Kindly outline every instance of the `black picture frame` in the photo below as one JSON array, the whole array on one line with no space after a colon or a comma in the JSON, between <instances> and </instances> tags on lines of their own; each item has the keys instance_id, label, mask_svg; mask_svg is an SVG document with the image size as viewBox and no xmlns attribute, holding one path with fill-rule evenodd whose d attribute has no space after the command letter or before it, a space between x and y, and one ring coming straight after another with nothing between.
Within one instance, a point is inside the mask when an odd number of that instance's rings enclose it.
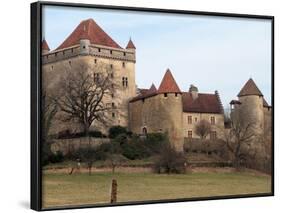
<instances>
[{"instance_id":1,"label":"black picture frame","mask_svg":"<svg viewBox=\"0 0 281 213\"><path fill-rule=\"evenodd\" d=\"M74 3L48 2L36 2L31 4L31 180L30 184L31 188L31 209L39 211L45 210L74 209L98 207L133 205L177 202L210 200L225 199L242 198L257 197L274 196L274 16L258 15L231 13L221 13L217 12L195 11L167 9L117 6L105 5L98 5ZM207 197L178 199L173 199L150 201L125 202L114 204L97 204L89 205L69 206L45 208L42 208L42 176L41 159L40 155L41 151L41 97L42 86L41 71L41 52L42 30L42 6L58 6L82 8L92 8L116 10L129 11L145 12L173 14L181 14L207 16L244 18L255 19L265 19L271 21L271 76L272 120L272 160L271 189L270 193L257 194L237 195L225 196Z\"/></svg>"}]
</instances>

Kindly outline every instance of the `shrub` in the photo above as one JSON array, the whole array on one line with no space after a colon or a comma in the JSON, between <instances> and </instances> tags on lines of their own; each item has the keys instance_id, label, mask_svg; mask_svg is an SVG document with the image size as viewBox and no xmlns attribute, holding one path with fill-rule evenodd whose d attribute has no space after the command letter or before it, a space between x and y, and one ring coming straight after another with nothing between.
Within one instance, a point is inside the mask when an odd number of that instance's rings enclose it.
<instances>
[{"instance_id":1,"label":"shrub","mask_svg":"<svg viewBox=\"0 0 281 213\"><path fill-rule=\"evenodd\" d=\"M53 153L50 155L49 156L49 162L54 163L58 163L63 162L64 158L63 153L61 151L57 151L59 152Z\"/></svg>"},{"instance_id":2,"label":"shrub","mask_svg":"<svg viewBox=\"0 0 281 213\"><path fill-rule=\"evenodd\" d=\"M70 139L75 138L86 137L86 136L85 132L79 132L71 133L71 131L69 130L65 130L60 132L59 132L57 136L58 139ZM97 130L93 131L89 131L88 136L92 137L101 138L106 136L104 135L103 135L101 131L96 131Z\"/></svg>"},{"instance_id":3,"label":"shrub","mask_svg":"<svg viewBox=\"0 0 281 213\"><path fill-rule=\"evenodd\" d=\"M109 130L109 138L115 138L119 135L121 134L125 134L127 133L127 129L124 127L117 125L119 126L112 126Z\"/></svg>"},{"instance_id":4,"label":"shrub","mask_svg":"<svg viewBox=\"0 0 281 213\"><path fill-rule=\"evenodd\" d=\"M166 145L162 147L161 151L159 156L154 163L154 171L158 173L169 173L167 174L173 173L177 173L177 174L186 172L186 164L187 162L185 157L183 153L177 152L170 144L166 144Z\"/></svg>"}]
</instances>

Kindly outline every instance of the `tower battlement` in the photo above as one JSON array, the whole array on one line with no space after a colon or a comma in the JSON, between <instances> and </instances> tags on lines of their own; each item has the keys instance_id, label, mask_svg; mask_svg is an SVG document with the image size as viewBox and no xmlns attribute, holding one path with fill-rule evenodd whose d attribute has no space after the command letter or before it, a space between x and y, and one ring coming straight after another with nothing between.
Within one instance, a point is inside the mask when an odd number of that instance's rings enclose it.
<instances>
[{"instance_id":1,"label":"tower battlement","mask_svg":"<svg viewBox=\"0 0 281 213\"><path fill-rule=\"evenodd\" d=\"M122 49L93 44L88 44L90 45L84 47L89 49L89 51L86 55L91 55L97 57L111 59L116 60L120 60L134 62L135 64L136 59L135 50L131 49ZM85 53L81 48L80 44L68 48L62 49L61 49L49 52L42 55L42 63L44 64L53 63L58 61L65 60L81 55L85 55Z\"/></svg>"}]
</instances>

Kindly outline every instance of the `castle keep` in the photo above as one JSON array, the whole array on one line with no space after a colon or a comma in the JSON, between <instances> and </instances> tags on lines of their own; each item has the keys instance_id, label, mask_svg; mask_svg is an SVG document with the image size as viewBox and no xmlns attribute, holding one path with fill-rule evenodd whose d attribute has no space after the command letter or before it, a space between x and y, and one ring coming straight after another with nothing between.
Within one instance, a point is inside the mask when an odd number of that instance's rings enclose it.
<instances>
[{"instance_id":1,"label":"castle keep","mask_svg":"<svg viewBox=\"0 0 281 213\"><path fill-rule=\"evenodd\" d=\"M159 132L167 133L171 142L177 150L182 151L185 138L200 138L195 132L195 127L200 121L205 120L209 122L212 128L210 134L206 137L211 140L222 137L225 123L224 116L224 112L218 91L211 94L199 93L198 88L192 84L187 91L182 91L177 84L172 74L171 70L167 69L158 90L153 83L149 89L140 89L136 87L135 76L136 48L131 39L129 41L125 49L120 46L92 19L88 19L81 22L71 34L56 49L51 51L45 39L42 42L42 67L43 89L51 93L56 93L60 81L63 75L68 73L75 72L78 64L84 67L85 71L91 72L98 77L99 73L95 73L96 67L100 67L101 72L110 72L111 77L117 86L114 93L105 97L102 101L108 106L112 106L109 115L111 118L110 126L119 125L124 126L134 133L139 134L143 134ZM231 103L233 113L238 108L243 109L248 115L249 119L257 121L258 125L258 131L262 131L270 125L271 111L262 94L251 78L242 89L238 96L238 100L233 100ZM56 117L55 124L51 130L53 134L57 133L63 130L73 128L73 123L66 124ZM96 122L91 128L97 130L107 133L108 128Z\"/></svg>"}]
</instances>

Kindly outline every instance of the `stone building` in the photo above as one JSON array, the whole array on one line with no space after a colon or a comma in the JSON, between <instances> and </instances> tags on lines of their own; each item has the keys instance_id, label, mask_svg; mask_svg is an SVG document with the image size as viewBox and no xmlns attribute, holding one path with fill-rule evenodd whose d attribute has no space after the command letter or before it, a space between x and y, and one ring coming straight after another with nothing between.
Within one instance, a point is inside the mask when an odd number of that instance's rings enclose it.
<instances>
[{"instance_id":1,"label":"stone building","mask_svg":"<svg viewBox=\"0 0 281 213\"><path fill-rule=\"evenodd\" d=\"M148 89L137 89L135 79L136 48L131 39L130 39L125 49L118 45L92 18L81 22L67 38L55 49L51 51L45 39L42 42L42 77L43 89L51 93L56 93L63 75L77 71L77 65L83 65L83 69L98 76L101 72L110 71L111 77L118 87L112 95L104 97L103 102L112 107L108 113L111 118L111 122L106 128L102 125L96 122L91 128L106 133L109 126L120 125L137 134L142 134L160 132L166 132L176 149L180 151L183 150L184 138L200 138L195 132L196 125L202 120L208 121L211 125L211 131L207 138L212 140L220 137L224 128L224 113L219 94L216 90L213 94L199 93L197 88L192 84L187 92L182 91L178 86L170 70L167 70L158 89L153 85ZM271 118L271 109L264 99L262 95L251 78L238 95L238 99L231 102L233 110L241 108L248 113L249 119L254 119L259 123L259 128L263 130L271 125L268 118ZM58 115L53 124L50 131L51 134L56 134L63 130L74 128L74 122L62 122Z\"/></svg>"},{"instance_id":2,"label":"stone building","mask_svg":"<svg viewBox=\"0 0 281 213\"><path fill-rule=\"evenodd\" d=\"M82 66L90 72L97 72L93 74L98 76L100 72L105 72L110 70L113 80L118 87L112 95L104 98L105 104L112 106L112 110L110 111L111 125L115 125L128 126L128 102L132 97L136 96L135 71L136 53L136 49L131 39L129 41L125 49L123 48L116 43L92 18L81 22L71 34L56 49L51 51L45 39L42 41L42 70L43 88L50 92L52 89L55 93L62 75L68 72L75 72L78 65ZM70 128L71 123L61 122L60 119L56 119L56 122L51 131L52 133L56 133L64 129ZM102 129L102 126L97 123L93 128Z\"/></svg>"},{"instance_id":3,"label":"stone building","mask_svg":"<svg viewBox=\"0 0 281 213\"><path fill-rule=\"evenodd\" d=\"M212 130L208 138L215 139L219 136L221 131L224 127L224 115L222 106L219 95L217 91L213 94L198 93L198 89L192 85L187 93L181 91L172 75L171 71L168 68L158 89L157 90L153 83L150 89L141 89L139 95L130 100L129 105L129 126L131 131L138 134L143 134L157 132L164 132L168 133L169 139L174 145L176 149L181 151L183 148L184 138L200 138L195 132L195 126L202 120L209 121L212 127Z\"/></svg>"}]
</instances>

